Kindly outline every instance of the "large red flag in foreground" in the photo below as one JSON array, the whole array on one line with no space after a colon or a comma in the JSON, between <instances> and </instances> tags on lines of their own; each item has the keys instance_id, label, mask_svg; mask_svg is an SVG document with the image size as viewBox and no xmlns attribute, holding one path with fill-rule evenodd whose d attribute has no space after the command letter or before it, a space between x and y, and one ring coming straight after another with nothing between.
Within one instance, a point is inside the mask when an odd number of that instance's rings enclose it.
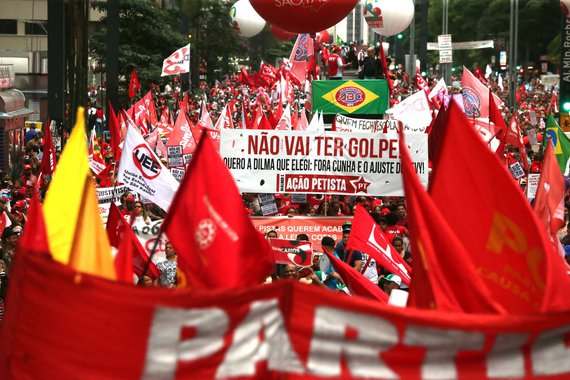
<instances>
[{"instance_id":1,"label":"large red flag in foreground","mask_svg":"<svg viewBox=\"0 0 570 380\"><path fill-rule=\"evenodd\" d=\"M421 184L417 176L407 149L402 131L400 131L399 145L406 201L409 212L408 221L414 266L408 306L466 313L488 313L492 314L505 312L502 308L493 301L492 295L478 275L475 267L468 253L450 227Z\"/></svg>"},{"instance_id":2,"label":"large red flag in foreground","mask_svg":"<svg viewBox=\"0 0 570 380\"><path fill-rule=\"evenodd\" d=\"M232 177L217 151L212 140L208 134L204 134L172 204L162 226L178 255L179 261L191 287L200 289L233 288L261 283L274 270L272 250L264 237L256 231L242 205L242 198Z\"/></svg>"},{"instance_id":3,"label":"large red flag in foreground","mask_svg":"<svg viewBox=\"0 0 570 380\"><path fill-rule=\"evenodd\" d=\"M377 263L393 274L397 274L405 284L410 284L410 274L411 270L409 266L387 239L385 235L369 214L364 207L358 204L354 217L350 234L346 249L349 250L354 249L369 254L371 258L375 259Z\"/></svg>"},{"instance_id":4,"label":"large red flag in foreground","mask_svg":"<svg viewBox=\"0 0 570 380\"><path fill-rule=\"evenodd\" d=\"M516 314L570 309L567 296L570 292L570 281L558 256L554 251L544 230L515 181L499 160L478 137L476 131L468 125L468 120L456 104L451 103L448 112L446 132L437 167L434 173L431 190L434 201L453 230L470 254L479 275L493 295L495 301L509 312Z\"/></svg>"},{"instance_id":5,"label":"large red flag in foreground","mask_svg":"<svg viewBox=\"0 0 570 380\"><path fill-rule=\"evenodd\" d=\"M223 291L152 289L125 285L85 274L78 275L74 269L39 255L17 255L14 262L5 318L0 330L0 378L13 380L34 379L273 379L296 380L343 379L475 379L564 380L570 378L570 352L567 341L570 324L570 312L511 316L473 315L393 307L358 297L351 297L291 281L279 281L270 285Z\"/></svg>"}]
</instances>

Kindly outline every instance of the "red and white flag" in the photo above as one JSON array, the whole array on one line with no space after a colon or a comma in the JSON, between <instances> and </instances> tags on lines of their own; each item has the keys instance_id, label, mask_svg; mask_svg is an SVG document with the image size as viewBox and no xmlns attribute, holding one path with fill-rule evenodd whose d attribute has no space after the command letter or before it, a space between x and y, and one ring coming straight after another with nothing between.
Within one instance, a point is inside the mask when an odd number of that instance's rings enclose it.
<instances>
[{"instance_id":1,"label":"red and white flag","mask_svg":"<svg viewBox=\"0 0 570 380\"><path fill-rule=\"evenodd\" d=\"M138 131L129 125L125 140L119 167L117 174L117 180L125 184L132 190L155 203L167 212L180 183L175 179L171 173L160 161L154 152L148 145Z\"/></svg>"},{"instance_id":2,"label":"red and white flag","mask_svg":"<svg viewBox=\"0 0 570 380\"><path fill-rule=\"evenodd\" d=\"M141 87L138 77L136 73L136 69L134 68L133 68L130 79L129 85L129 89L128 94L129 92L129 98L131 99L135 96L137 92Z\"/></svg>"},{"instance_id":3,"label":"red and white flag","mask_svg":"<svg viewBox=\"0 0 570 380\"><path fill-rule=\"evenodd\" d=\"M465 114L471 118L489 118L489 89L480 81L465 67L463 67L463 74L461 84L463 88L462 94L463 96ZM500 98L493 94L494 100L497 107L502 107L503 103Z\"/></svg>"},{"instance_id":4,"label":"red and white flag","mask_svg":"<svg viewBox=\"0 0 570 380\"><path fill-rule=\"evenodd\" d=\"M203 127L214 129L214 124L207 109L205 100L203 101L201 105L201 110L199 124Z\"/></svg>"},{"instance_id":5,"label":"red and white flag","mask_svg":"<svg viewBox=\"0 0 570 380\"><path fill-rule=\"evenodd\" d=\"M168 213L162 225L162 229L168 236L178 255L180 268L185 274L191 287L195 289L220 289L237 288L259 284L274 271L274 260L272 251L266 239L256 230L243 207L242 198L231 174L219 155L211 138L206 132L201 140L187 172L180 185L180 189L173 201L171 209L176 211Z\"/></svg>"},{"instance_id":6,"label":"red and white flag","mask_svg":"<svg viewBox=\"0 0 570 380\"><path fill-rule=\"evenodd\" d=\"M429 90L427 81L421 75L419 67L416 67L416 72L415 83L416 87L420 90L428 89Z\"/></svg>"},{"instance_id":7,"label":"red and white flag","mask_svg":"<svg viewBox=\"0 0 570 380\"><path fill-rule=\"evenodd\" d=\"M290 105L288 104L285 109L279 120L275 129L278 130L292 130L292 125L291 116Z\"/></svg>"},{"instance_id":8,"label":"red and white flag","mask_svg":"<svg viewBox=\"0 0 570 380\"><path fill-rule=\"evenodd\" d=\"M428 98L432 104L433 104L436 109L440 109L441 106L444 102L444 98L443 100L444 95L448 93L447 86L443 78L441 78L437 83L431 90L429 93Z\"/></svg>"},{"instance_id":9,"label":"red and white flag","mask_svg":"<svg viewBox=\"0 0 570 380\"><path fill-rule=\"evenodd\" d=\"M51 131L50 124L49 119L44 130L44 140L43 138L44 147L41 165L40 170L42 176L53 175L56 167L56 154Z\"/></svg>"},{"instance_id":10,"label":"red and white flag","mask_svg":"<svg viewBox=\"0 0 570 380\"><path fill-rule=\"evenodd\" d=\"M313 250L312 243L308 241L304 241L281 239L275 239L277 238L268 240L274 254L275 263L290 264L301 267L308 267L312 265L312 258Z\"/></svg>"},{"instance_id":11,"label":"red and white flag","mask_svg":"<svg viewBox=\"0 0 570 380\"><path fill-rule=\"evenodd\" d=\"M192 154L196 149L197 145L191 129L191 122L189 122L185 114L181 112L179 112L173 129L167 142L166 146L182 146L183 154Z\"/></svg>"},{"instance_id":12,"label":"red and white flag","mask_svg":"<svg viewBox=\"0 0 570 380\"><path fill-rule=\"evenodd\" d=\"M189 44L177 50L164 60L162 70L161 76L177 75L190 72L190 44Z\"/></svg>"},{"instance_id":13,"label":"red and white flag","mask_svg":"<svg viewBox=\"0 0 570 380\"><path fill-rule=\"evenodd\" d=\"M312 55L314 55L314 44L312 39L309 34L298 34L296 41L289 58L289 62L291 66L290 70L291 74L297 78L300 83L303 84L306 78L309 65L309 60Z\"/></svg>"},{"instance_id":14,"label":"red and white flag","mask_svg":"<svg viewBox=\"0 0 570 380\"><path fill-rule=\"evenodd\" d=\"M385 235L374 221L367 211L359 204L356 209L350 235L346 249L348 250L352 249L367 253L388 271L401 277L402 281L409 285L411 277L410 278L411 269L409 266L387 239Z\"/></svg>"}]
</instances>

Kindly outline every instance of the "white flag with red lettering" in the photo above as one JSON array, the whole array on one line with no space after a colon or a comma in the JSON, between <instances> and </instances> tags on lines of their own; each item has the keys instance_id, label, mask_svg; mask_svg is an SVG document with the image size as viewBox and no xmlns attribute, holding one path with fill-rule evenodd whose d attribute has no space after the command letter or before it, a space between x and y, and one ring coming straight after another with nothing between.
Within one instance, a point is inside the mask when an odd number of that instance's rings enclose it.
<instances>
[{"instance_id":1,"label":"white flag with red lettering","mask_svg":"<svg viewBox=\"0 0 570 380\"><path fill-rule=\"evenodd\" d=\"M150 200L159 206L164 210L167 211L178 188L179 183L162 163L137 130L129 125L124 143L120 164L117 175L117 180L125 184L133 191Z\"/></svg>"},{"instance_id":2,"label":"white flag with red lettering","mask_svg":"<svg viewBox=\"0 0 570 380\"><path fill-rule=\"evenodd\" d=\"M190 72L190 44L189 44L177 50L164 60L162 70L161 76L165 76L181 74Z\"/></svg>"}]
</instances>

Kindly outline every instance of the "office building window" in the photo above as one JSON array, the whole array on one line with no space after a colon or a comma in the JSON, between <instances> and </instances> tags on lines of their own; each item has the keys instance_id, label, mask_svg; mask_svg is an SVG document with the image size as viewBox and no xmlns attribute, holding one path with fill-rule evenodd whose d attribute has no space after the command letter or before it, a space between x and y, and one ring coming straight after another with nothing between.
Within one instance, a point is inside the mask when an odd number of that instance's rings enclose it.
<instances>
[{"instance_id":1,"label":"office building window","mask_svg":"<svg viewBox=\"0 0 570 380\"><path fill-rule=\"evenodd\" d=\"M47 35L47 21L35 21L33 22L26 22L25 25L25 34L28 35Z\"/></svg>"},{"instance_id":2,"label":"office building window","mask_svg":"<svg viewBox=\"0 0 570 380\"><path fill-rule=\"evenodd\" d=\"M16 35L17 33L17 20L0 19L0 34L11 34Z\"/></svg>"}]
</instances>

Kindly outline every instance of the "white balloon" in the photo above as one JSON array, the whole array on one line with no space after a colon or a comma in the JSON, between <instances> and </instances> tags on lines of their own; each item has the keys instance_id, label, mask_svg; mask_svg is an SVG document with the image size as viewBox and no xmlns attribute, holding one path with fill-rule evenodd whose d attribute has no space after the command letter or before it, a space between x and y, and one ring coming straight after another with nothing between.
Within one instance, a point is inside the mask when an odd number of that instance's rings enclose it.
<instances>
[{"instance_id":1,"label":"white balloon","mask_svg":"<svg viewBox=\"0 0 570 380\"><path fill-rule=\"evenodd\" d=\"M231 23L232 25L240 36L249 38L254 36L261 32L265 25L265 20L257 13L248 0L239 0L234 4L230 10Z\"/></svg>"},{"instance_id":2,"label":"white balloon","mask_svg":"<svg viewBox=\"0 0 570 380\"><path fill-rule=\"evenodd\" d=\"M375 32L383 36L391 36L402 32L409 26L414 16L414 5L413 0L366 0L363 9L363 13L366 21L371 29Z\"/></svg>"}]
</instances>

